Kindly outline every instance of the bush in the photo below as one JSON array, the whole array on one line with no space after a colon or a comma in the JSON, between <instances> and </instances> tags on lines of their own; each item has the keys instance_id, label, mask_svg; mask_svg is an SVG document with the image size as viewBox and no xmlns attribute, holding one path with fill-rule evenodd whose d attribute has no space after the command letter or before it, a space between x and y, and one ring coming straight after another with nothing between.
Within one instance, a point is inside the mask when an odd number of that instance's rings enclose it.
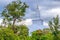
<instances>
[{"instance_id":1,"label":"bush","mask_svg":"<svg viewBox=\"0 0 60 40\"><path fill-rule=\"evenodd\" d=\"M49 33L50 34L45 34L41 36L41 40L53 40L53 35Z\"/></svg>"},{"instance_id":2,"label":"bush","mask_svg":"<svg viewBox=\"0 0 60 40\"><path fill-rule=\"evenodd\" d=\"M0 29L0 40L20 40L18 36L14 34L14 33L11 29L7 28L3 28L5 29Z\"/></svg>"}]
</instances>

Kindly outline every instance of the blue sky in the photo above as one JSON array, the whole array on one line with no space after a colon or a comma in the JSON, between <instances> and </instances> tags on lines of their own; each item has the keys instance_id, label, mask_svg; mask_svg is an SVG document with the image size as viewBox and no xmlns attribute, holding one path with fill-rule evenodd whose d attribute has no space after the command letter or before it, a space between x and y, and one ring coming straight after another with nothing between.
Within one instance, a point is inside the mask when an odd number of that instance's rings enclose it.
<instances>
[{"instance_id":1,"label":"blue sky","mask_svg":"<svg viewBox=\"0 0 60 40\"><path fill-rule=\"evenodd\" d=\"M35 15L39 12L35 11L38 9L36 9L38 4L38 6L41 17L44 21L44 23L43 21L44 25L41 25L41 22L35 23L34 24L32 23L33 24L28 26L30 27L28 27L30 30L30 32L34 31L34 30L46 28L48 26L47 22L52 18L56 16L57 14L60 15L60 0L20 0L23 2L27 2L25 3L29 5L29 8L27 9L25 18L27 19L31 19L30 20L34 18L34 14ZM6 5L13 1L14 0L0 0L0 12L3 10ZM30 24L32 22L32 21L29 23ZM36 17L35 16L35 18L36 18Z\"/></svg>"}]
</instances>

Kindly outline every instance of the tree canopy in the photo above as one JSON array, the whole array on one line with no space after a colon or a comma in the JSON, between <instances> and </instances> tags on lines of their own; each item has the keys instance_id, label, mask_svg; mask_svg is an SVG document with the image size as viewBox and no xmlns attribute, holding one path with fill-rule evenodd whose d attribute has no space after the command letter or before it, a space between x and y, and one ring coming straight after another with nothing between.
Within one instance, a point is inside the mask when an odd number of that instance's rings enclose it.
<instances>
[{"instance_id":1,"label":"tree canopy","mask_svg":"<svg viewBox=\"0 0 60 40\"><path fill-rule=\"evenodd\" d=\"M2 13L3 18L5 22L5 26L7 22L7 24L11 22L9 21L13 21L13 24L11 25L13 25L12 28L14 30L15 30L14 27L16 20L20 21L24 18L22 17L25 16L26 8L28 8L27 4L17 0L18 1L14 1L6 6Z\"/></svg>"}]
</instances>

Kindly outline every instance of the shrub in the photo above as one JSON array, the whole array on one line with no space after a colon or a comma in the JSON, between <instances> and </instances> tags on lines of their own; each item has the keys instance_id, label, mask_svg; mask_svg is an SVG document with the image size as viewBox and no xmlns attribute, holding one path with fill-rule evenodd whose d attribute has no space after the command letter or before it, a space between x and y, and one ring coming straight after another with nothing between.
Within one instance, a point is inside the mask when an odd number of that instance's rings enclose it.
<instances>
[{"instance_id":1,"label":"shrub","mask_svg":"<svg viewBox=\"0 0 60 40\"><path fill-rule=\"evenodd\" d=\"M0 40L20 40L18 36L14 34L14 33L11 29L7 28L2 28L4 29L0 29Z\"/></svg>"}]
</instances>

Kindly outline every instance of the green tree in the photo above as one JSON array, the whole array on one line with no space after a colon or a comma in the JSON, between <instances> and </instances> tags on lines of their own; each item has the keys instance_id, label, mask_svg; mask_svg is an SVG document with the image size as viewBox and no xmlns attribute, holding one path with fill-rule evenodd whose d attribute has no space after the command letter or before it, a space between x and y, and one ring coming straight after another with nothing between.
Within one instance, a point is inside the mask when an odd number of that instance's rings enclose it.
<instances>
[{"instance_id":1,"label":"green tree","mask_svg":"<svg viewBox=\"0 0 60 40\"><path fill-rule=\"evenodd\" d=\"M41 36L41 40L53 40L53 36L52 33L48 33L46 34L46 33Z\"/></svg>"},{"instance_id":2,"label":"green tree","mask_svg":"<svg viewBox=\"0 0 60 40\"><path fill-rule=\"evenodd\" d=\"M52 33L50 29L48 28L44 28L43 30L43 34L47 34Z\"/></svg>"},{"instance_id":3,"label":"green tree","mask_svg":"<svg viewBox=\"0 0 60 40\"><path fill-rule=\"evenodd\" d=\"M50 21L49 20L49 25L50 29L52 32L52 33L54 36L55 37L54 40L59 40L58 33L59 35L59 30L58 29L60 25L59 24L59 17L58 16L52 19L54 20Z\"/></svg>"},{"instance_id":4,"label":"green tree","mask_svg":"<svg viewBox=\"0 0 60 40\"><path fill-rule=\"evenodd\" d=\"M17 26L16 32L17 30L17 35L21 37L19 38L22 40L27 40L27 39L29 35L29 29L26 27L28 26L23 25Z\"/></svg>"},{"instance_id":5,"label":"green tree","mask_svg":"<svg viewBox=\"0 0 60 40\"><path fill-rule=\"evenodd\" d=\"M32 40L41 40L41 36L43 35L42 30L37 30L33 32L32 33Z\"/></svg>"},{"instance_id":6,"label":"green tree","mask_svg":"<svg viewBox=\"0 0 60 40\"><path fill-rule=\"evenodd\" d=\"M50 28L44 28L43 31L43 35L41 36L41 40L53 40L53 36L51 31Z\"/></svg>"},{"instance_id":7,"label":"green tree","mask_svg":"<svg viewBox=\"0 0 60 40\"><path fill-rule=\"evenodd\" d=\"M18 1L14 1L6 6L7 7L3 10L2 15L5 20L9 22L9 21L13 21L13 24L12 29L15 30L14 26L16 21L16 20L20 20L20 22L25 14L26 10L26 8L28 8L27 4L17 0Z\"/></svg>"}]
</instances>

